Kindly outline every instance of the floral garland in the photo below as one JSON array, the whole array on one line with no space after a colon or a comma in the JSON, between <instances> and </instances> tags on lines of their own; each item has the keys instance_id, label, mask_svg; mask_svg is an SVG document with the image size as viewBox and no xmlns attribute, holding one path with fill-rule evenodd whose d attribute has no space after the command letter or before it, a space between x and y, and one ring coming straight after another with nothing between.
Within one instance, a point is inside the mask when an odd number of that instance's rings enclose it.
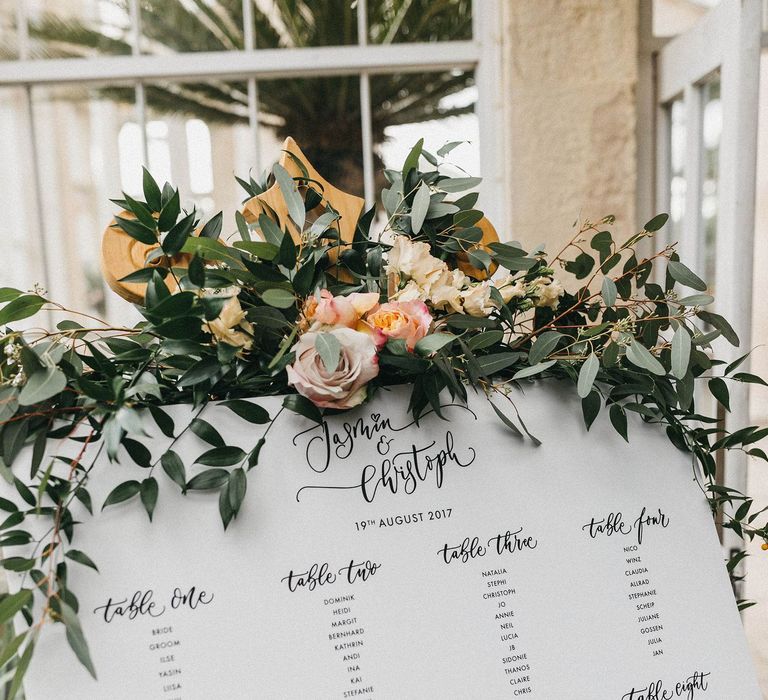
<instances>
[{"instance_id":1,"label":"floral garland","mask_svg":"<svg viewBox=\"0 0 768 700\"><path fill-rule=\"evenodd\" d=\"M44 622L63 623L76 657L96 675L77 616L77 597L67 584L67 565L97 566L87 554L70 547L76 523L71 510L74 500L92 510L88 484L99 455L131 460L147 471L145 479L122 482L108 495L103 507L136 499L152 519L159 491L155 474L171 479L184 492L203 490L217 492L224 528L236 517L274 417L248 398L286 393L283 407L320 422L324 411L350 409L368 400L379 386L410 384L409 410L417 420L427 409L440 413L440 393L465 402L468 390L507 398L507 412L491 403L500 420L518 437L535 441L507 390L533 378L571 382L580 397L587 429L603 409L617 432L628 440L628 413L663 426L675 447L690 453L702 472L699 482L721 524L743 538L768 540L768 526L757 522L762 511L746 496L715 481L715 452L736 449L765 461L765 452L754 446L768 431L754 426L727 432L717 418L700 414L694 389L699 385L728 411L731 383L765 383L761 378L738 369L748 355L728 364L713 358L711 343L717 338L739 345L730 323L712 311L706 284L681 262L673 245L646 256L639 252L668 219L660 214L622 243L613 238L613 218L583 223L556 256L495 240L481 211L476 210L478 178L446 176L444 160L456 143L428 153L418 142L399 171L387 170L379 231L374 234L375 208L361 214L350 241L341 236L340 216L296 156L303 174L293 179L279 163L262 180L239 180L251 200L278 182L290 219L282 221L267 208L250 222L239 212L235 215L236 232L222 239L222 214L201 225L196 210L182 211L178 191L144 173L144 201L124 195L115 224L124 234L148 246L146 265L121 281L146 285L140 310L145 320L133 327L116 326L49 301L43 290L0 289L0 358L0 471L17 496L0 499L2 566L23 576L22 590L0 601L0 626L22 614L29 628L10 638L0 651L0 666L16 664L9 696L17 694ZM246 421L268 426L256 443L245 448L227 445L200 413L214 400ZM152 418L169 441L167 449L155 458L137 438L146 415ZM173 447L188 429L210 445L193 464L184 464ZM13 330L10 324L42 312L66 315L54 329ZM49 442L66 438L79 442L78 456L44 458ZM196 406L193 420L178 427L163 407L182 401ZM37 540L25 525L31 517L48 519L51 528ZM727 564L732 574L743 552ZM677 285L694 291L682 296Z\"/></svg>"}]
</instances>

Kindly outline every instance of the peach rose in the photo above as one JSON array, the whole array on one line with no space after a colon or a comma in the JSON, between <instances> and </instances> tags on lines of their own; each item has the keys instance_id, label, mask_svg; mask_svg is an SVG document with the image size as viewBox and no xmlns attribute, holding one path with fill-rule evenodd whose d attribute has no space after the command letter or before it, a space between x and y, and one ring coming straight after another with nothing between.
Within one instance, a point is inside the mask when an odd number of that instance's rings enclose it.
<instances>
[{"instance_id":1,"label":"peach rose","mask_svg":"<svg viewBox=\"0 0 768 700\"><path fill-rule=\"evenodd\" d=\"M320 299L311 311L312 315L309 319L313 324L313 330L318 326L342 326L354 329L361 317L376 306L379 300L379 293L352 293L346 296L335 296L327 290L321 290Z\"/></svg>"},{"instance_id":2,"label":"peach rose","mask_svg":"<svg viewBox=\"0 0 768 700\"><path fill-rule=\"evenodd\" d=\"M389 339L404 339L407 349L412 351L418 341L428 333L432 322L432 318L425 303L417 300L385 303L369 314L362 323L373 332L374 340L379 347Z\"/></svg>"},{"instance_id":3,"label":"peach rose","mask_svg":"<svg viewBox=\"0 0 768 700\"><path fill-rule=\"evenodd\" d=\"M298 393L312 401L318 407L344 409L356 406L363 402L367 395L367 383L378 375L379 369L376 347L370 335L344 327L328 330L338 341L341 347L338 364L332 372L328 370L315 347L315 341L320 333L311 331L304 334L291 350L295 353L294 363L286 367L289 384L295 388Z\"/></svg>"}]
</instances>

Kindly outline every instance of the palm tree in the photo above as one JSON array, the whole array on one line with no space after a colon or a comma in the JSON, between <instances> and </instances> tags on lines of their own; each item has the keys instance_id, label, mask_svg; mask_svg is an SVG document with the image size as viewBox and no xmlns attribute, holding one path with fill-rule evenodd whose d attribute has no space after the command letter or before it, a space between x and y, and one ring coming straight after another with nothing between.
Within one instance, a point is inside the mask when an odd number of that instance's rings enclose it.
<instances>
[{"instance_id":1,"label":"palm tree","mask_svg":"<svg viewBox=\"0 0 768 700\"><path fill-rule=\"evenodd\" d=\"M259 83L260 120L275 129L277 137L294 136L321 173L346 189L359 192L362 188L360 103L357 76L264 80ZM242 0L140 0L141 20L145 50L151 53L238 50L244 48ZM357 22L352 0L274 0L268 12L262 9L266 3L253 0L255 44L260 48L323 46L357 44ZM441 108L442 99L471 85L474 77L466 71L374 76L371 80L371 101L374 144L382 144L386 126L416 122L472 112L472 106ZM471 0L376 0L369 3L369 42L382 43L467 39L471 37ZM194 83L157 83L146 86L148 105L159 113L192 115L213 123L247 122L247 84L243 81L214 80ZM65 57L131 53L127 27L106 27L48 14L31 24L30 34L36 41L36 57ZM133 90L126 87L106 90L114 100L134 101ZM127 0L108 0L127 15Z\"/></svg>"}]
</instances>

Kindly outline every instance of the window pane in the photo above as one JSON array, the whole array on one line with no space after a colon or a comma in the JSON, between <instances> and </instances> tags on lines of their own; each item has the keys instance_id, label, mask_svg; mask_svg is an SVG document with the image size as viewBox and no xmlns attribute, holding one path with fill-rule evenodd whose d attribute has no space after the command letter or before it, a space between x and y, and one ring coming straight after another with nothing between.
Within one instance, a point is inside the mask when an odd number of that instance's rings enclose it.
<instances>
[{"instance_id":1,"label":"window pane","mask_svg":"<svg viewBox=\"0 0 768 700\"><path fill-rule=\"evenodd\" d=\"M255 48L279 48L348 45L357 43L357 16L356 3L345 0L326 0L322 2L311 0L302 0L291 2L284 0L252 0L254 36Z\"/></svg>"},{"instance_id":2,"label":"window pane","mask_svg":"<svg viewBox=\"0 0 768 700\"><path fill-rule=\"evenodd\" d=\"M124 3L100 0L82 0L78 2L46 2L42 0L27 0L27 10L32 56L40 58L67 57L87 57L97 55L114 54L121 55L131 53L129 25L130 19Z\"/></svg>"},{"instance_id":3,"label":"window pane","mask_svg":"<svg viewBox=\"0 0 768 700\"><path fill-rule=\"evenodd\" d=\"M703 243L703 274L706 281L713 287L715 280L716 241L717 231L718 205L719 153L722 132L722 105L720 97L720 76L716 75L701 86L702 94L702 154L701 209L701 239Z\"/></svg>"},{"instance_id":4,"label":"window pane","mask_svg":"<svg viewBox=\"0 0 768 700\"><path fill-rule=\"evenodd\" d=\"M670 204L670 235L671 241L677 241L681 239L683 219L685 212L687 182L684 167L685 162L686 140L685 104L683 99L679 98L672 102L669 108L669 122L670 126L669 141L670 150L669 175L670 190L669 194Z\"/></svg>"},{"instance_id":5,"label":"window pane","mask_svg":"<svg viewBox=\"0 0 768 700\"><path fill-rule=\"evenodd\" d=\"M342 190L361 196L363 192L362 147L359 78L355 76L264 81L259 83L260 120L266 133L262 151L262 166L267 166L279 158L282 141L288 136L292 136L321 175Z\"/></svg>"},{"instance_id":6,"label":"window pane","mask_svg":"<svg viewBox=\"0 0 768 700\"><path fill-rule=\"evenodd\" d=\"M159 54L171 52L180 53L186 52L240 50L244 48L242 0L211 0L204 2L190 2L186 0L141 0L142 52Z\"/></svg>"},{"instance_id":7,"label":"window pane","mask_svg":"<svg viewBox=\"0 0 768 700\"><path fill-rule=\"evenodd\" d=\"M51 298L69 307L122 322L137 318L135 311L105 287L100 266L100 247L102 234L115 212L115 207L108 199L120 197L120 136L124 125L135 118L133 105L127 101L133 90L130 86L112 86L100 89L75 86L62 87L37 87L32 91L37 138L44 232L49 263L49 280ZM31 172L24 183L28 191L33 191ZM119 102L111 98L118 95L124 100Z\"/></svg>"},{"instance_id":8,"label":"window pane","mask_svg":"<svg viewBox=\"0 0 768 700\"><path fill-rule=\"evenodd\" d=\"M18 36L16 26L16 22L15 3L9 2L2 2L0 5L0 61L17 59L19 50L18 45Z\"/></svg>"},{"instance_id":9,"label":"window pane","mask_svg":"<svg viewBox=\"0 0 768 700\"><path fill-rule=\"evenodd\" d=\"M247 175L250 168L255 168L252 157L255 150L252 145L247 112L247 87L244 82L200 81L180 83L154 83L145 85L148 106L147 115L147 153L149 170L160 183L168 181L180 189L182 202L187 205L194 203L204 217L223 210L229 222L234 212L246 195L234 179L234 174Z\"/></svg>"},{"instance_id":10,"label":"window pane","mask_svg":"<svg viewBox=\"0 0 768 700\"><path fill-rule=\"evenodd\" d=\"M3 185L0 189L0 207L4 213L0 225L3 257L2 286L9 286L23 290L31 289L35 283L44 283L45 277L36 212L35 193L33 185L32 155L28 127L26 93L22 88L0 89L0 133L4 134L0 142L0 181Z\"/></svg>"},{"instance_id":11,"label":"window pane","mask_svg":"<svg viewBox=\"0 0 768 700\"><path fill-rule=\"evenodd\" d=\"M373 43L428 42L454 40L468 40L472 38L472 0L447 0L438 3L433 0L368 0L368 18L369 40Z\"/></svg>"},{"instance_id":12,"label":"window pane","mask_svg":"<svg viewBox=\"0 0 768 700\"><path fill-rule=\"evenodd\" d=\"M401 167L410 149L419 138L425 138L424 148L434 154L444 143L452 141L468 141L449 153L446 160L472 175L480 175L479 138L479 126L475 111L477 93L472 72L454 71L445 73L427 73L375 76L371 78L373 130L378 167L397 168ZM383 185L379 177L377 190Z\"/></svg>"}]
</instances>

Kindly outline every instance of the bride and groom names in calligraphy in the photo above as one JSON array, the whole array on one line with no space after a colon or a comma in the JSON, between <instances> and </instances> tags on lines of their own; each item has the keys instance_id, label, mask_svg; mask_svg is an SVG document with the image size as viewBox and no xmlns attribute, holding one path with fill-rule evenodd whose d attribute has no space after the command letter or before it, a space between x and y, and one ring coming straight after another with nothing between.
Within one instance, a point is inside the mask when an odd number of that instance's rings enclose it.
<instances>
[{"instance_id":1,"label":"bride and groom names in calligraphy","mask_svg":"<svg viewBox=\"0 0 768 700\"><path fill-rule=\"evenodd\" d=\"M417 444L414 440L406 450L397 450L392 444L395 440L392 434L401 432L414 425L415 421L399 427L392 425L391 419L382 417L380 413L372 413L369 418L360 417L354 422L343 422L335 430L325 421L297 434L292 441L295 446L302 437L308 438L305 450L306 463L312 471L322 475L328 470L333 459L344 461L351 458L359 441L373 443L378 457L377 464L362 465L359 481L350 485L309 485L301 487L295 495L298 502L305 490L359 490L364 500L370 503L382 492L413 494L420 484L432 479L437 489L443 486L447 467L467 468L476 460L476 450L470 446L457 446L452 430L445 430L441 440L432 440L426 444ZM442 408L457 408L466 411L476 420L476 414L466 407L459 404L450 404Z\"/></svg>"}]
</instances>

